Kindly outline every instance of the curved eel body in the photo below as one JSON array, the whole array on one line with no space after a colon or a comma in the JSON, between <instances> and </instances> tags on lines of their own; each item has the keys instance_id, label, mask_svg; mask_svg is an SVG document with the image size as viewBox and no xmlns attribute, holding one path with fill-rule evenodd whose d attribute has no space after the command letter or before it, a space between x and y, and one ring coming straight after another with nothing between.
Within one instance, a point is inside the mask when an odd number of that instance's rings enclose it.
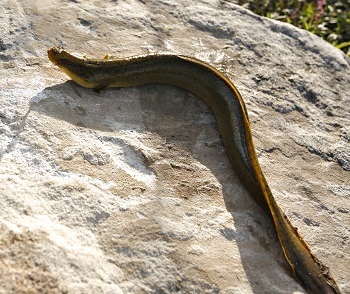
<instances>
[{"instance_id":1,"label":"curved eel body","mask_svg":"<svg viewBox=\"0 0 350 294\"><path fill-rule=\"evenodd\" d=\"M273 220L282 249L295 277L309 293L340 293L335 281L330 275L327 268L312 254L308 245L286 217L275 200L272 194L259 164L253 143L247 110L239 92L233 84L220 72L210 65L194 58L180 55L162 54L145 55L113 60L105 59L89 59L76 57L59 48L54 47L48 50L49 59L76 82L84 87L98 89L109 87L125 87L141 85L152 83L160 83L174 85L185 89L195 94L204 100L212 109L216 117L222 139L229 158L236 173L250 194Z\"/></svg>"}]
</instances>

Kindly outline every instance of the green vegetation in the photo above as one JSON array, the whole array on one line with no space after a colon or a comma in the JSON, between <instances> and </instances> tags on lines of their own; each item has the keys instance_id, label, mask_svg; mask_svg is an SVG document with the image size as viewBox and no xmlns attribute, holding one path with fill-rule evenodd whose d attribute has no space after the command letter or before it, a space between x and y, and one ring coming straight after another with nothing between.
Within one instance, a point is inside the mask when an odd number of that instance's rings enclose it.
<instances>
[{"instance_id":1,"label":"green vegetation","mask_svg":"<svg viewBox=\"0 0 350 294\"><path fill-rule=\"evenodd\" d=\"M286 1L280 0L238 0L239 4L249 9L255 13L292 24L298 27L309 31L323 38L338 48L342 50L350 57L350 0L315 0L311 1L297 0Z\"/></svg>"}]
</instances>

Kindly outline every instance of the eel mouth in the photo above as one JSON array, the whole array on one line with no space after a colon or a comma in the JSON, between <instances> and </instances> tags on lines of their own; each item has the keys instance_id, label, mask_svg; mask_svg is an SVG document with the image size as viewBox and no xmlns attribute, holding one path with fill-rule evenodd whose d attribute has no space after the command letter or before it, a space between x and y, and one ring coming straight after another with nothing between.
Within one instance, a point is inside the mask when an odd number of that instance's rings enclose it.
<instances>
[{"instance_id":1,"label":"eel mouth","mask_svg":"<svg viewBox=\"0 0 350 294\"><path fill-rule=\"evenodd\" d=\"M52 63L53 63L58 66L60 66L59 56L62 54L63 50L57 47L52 47L47 51L48 55L48 57Z\"/></svg>"},{"instance_id":2,"label":"eel mouth","mask_svg":"<svg viewBox=\"0 0 350 294\"><path fill-rule=\"evenodd\" d=\"M85 68L84 65L84 61L70 54L62 49L58 47L52 47L47 51L48 57L53 64L59 67L59 69L65 73L73 80L80 85L87 88L92 88L101 87L100 82L92 81L87 77L83 73ZM92 76L93 81L94 76Z\"/></svg>"}]
</instances>

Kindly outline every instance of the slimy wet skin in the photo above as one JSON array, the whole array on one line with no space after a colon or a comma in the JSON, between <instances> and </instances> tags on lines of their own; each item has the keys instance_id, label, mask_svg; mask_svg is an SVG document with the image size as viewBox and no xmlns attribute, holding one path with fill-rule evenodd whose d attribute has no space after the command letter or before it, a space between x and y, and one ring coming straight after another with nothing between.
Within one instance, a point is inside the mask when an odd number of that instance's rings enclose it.
<instances>
[{"instance_id":1,"label":"slimy wet skin","mask_svg":"<svg viewBox=\"0 0 350 294\"><path fill-rule=\"evenodd\" d=\"M248 114L243 99L233 83L211 65L191 57L173 54L154 54L113 60L105 59L94 59L78 58L59 48L54 47L48 50L48 58L78 84L84 87L98 90L107 87L125 87L156 83L169 84L183 88L195 94L206 102L212 109L216 117L220 133L228 156L236 173L250 194L272 219L276 230L281 247L295 277L306 290L311 293L340 293L335 281L330 275L327 268L311 253L310 248L282 211L273 196L259 164L253 143Z\"/></svg>"}]
</instances>

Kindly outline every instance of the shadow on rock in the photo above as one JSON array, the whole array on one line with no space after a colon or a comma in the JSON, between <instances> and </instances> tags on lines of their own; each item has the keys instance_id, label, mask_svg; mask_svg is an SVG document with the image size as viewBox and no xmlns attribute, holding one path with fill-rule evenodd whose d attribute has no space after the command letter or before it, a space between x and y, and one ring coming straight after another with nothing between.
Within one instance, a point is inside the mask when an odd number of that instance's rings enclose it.
<instances>
[{"instance_id":1,"label":"shadow on rock","mask_svg":"<svg viewBox=\"0 0 350 294\"><path fill-rule=\"evenodd\" d=\"M30 109L44 115L50 116L58 120L62 120L80 127L107 132L116 132L121 130L142 131L156 133L166 141L178 146L191 154L195 159L208 168L221 184L226 208L231 213L234 224L234 229L224 227L219 233L230 241L235 241L238 247L242 264L247 278L254 293L290 293L297 290L302 291L295 282L290 269L284 257L270 218L263 211L252 199L244 189L233 172L228 159L223 152L218 155L223 163L218 166L217 159L210 156L199 156L195 151L198 147L198 139L200 135L206 132L206 128L217 128L214 115L206 104L190 93L172 86L152 85L133 88L111 89L98 93L81 87L72 82L68 82L47 88L31 99ZM222 143L218 142L217 150L222 150ZM278 285L273 285L276 280ZM233 270L236 264L232 264ZM230 280L229 275L225 279Z\"/></svg>"}]
</instances>

